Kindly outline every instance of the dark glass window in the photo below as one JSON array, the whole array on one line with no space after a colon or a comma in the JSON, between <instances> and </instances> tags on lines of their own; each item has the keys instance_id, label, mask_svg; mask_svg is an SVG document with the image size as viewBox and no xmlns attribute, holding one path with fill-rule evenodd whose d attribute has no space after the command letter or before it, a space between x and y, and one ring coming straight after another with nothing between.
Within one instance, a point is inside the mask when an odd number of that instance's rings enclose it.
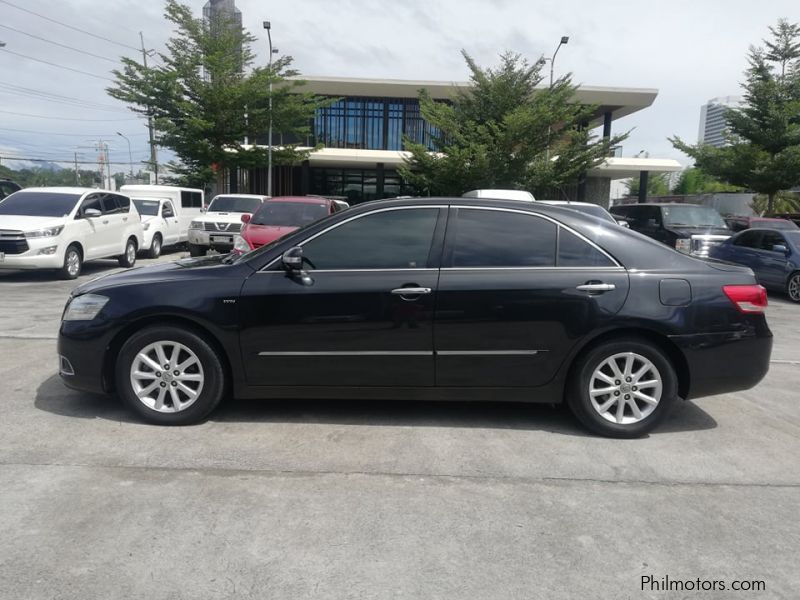
<instances>
[{"instance_id":1,"label":"dark glass window","mask_svg":"<svg viewBox=\"0 0 800 600\"><path fill-rule=\"evenodd\" d=\"M101 212L103 211L103 207L101 203L101 194L92 194L83 200L82 204L80 208L78 216L82 216L86 210L91 209L95 209Z\"/></svg>"},{"instance_id":2,"label":"dark glass window","mask_svg":"<svg viewBox=\"0 0 800 600\"><path fill-rule=\"evenodd\" d=\"M196 192L183 190L181 192L181 206L189 208L201 208L203 203L202 199L202 195L200 192Z\"/></svg>"},{"instance_id":3,"label":"dark glass window","mask_svg":"<svg viewBox=\"0 0 800 600\"><path fill-rule=\"evenodd\" d=\"M134 199L133 201L140 215L147 216L157 216L158 212L159 202L158 200Z\"/></svg>"},{"instance_id":4,"label":"dark glass window","mask_svg":"<svg viewBox=\"0 0 800 600\"><path fill-rule=\"evenodd\" d=\"M761 248L764 250L773 251L773 246L777 245L781 245L785 246L787 245L786 241L783 236L779 233L770 231L765 231L763 235L761 242Z\"/></svg>"},{"instance_id":5,"label":"dark glass window","mask_svg":"<svg viewBox=\"0 0 800 600\"><path fill-rule=\"evenodd\" d=\"M533 215L501 211L470 209L459 209L455 237L453 244L453 267L555 267L557 226L553 223Z\"/></svg>"},{"instance_id":6,"label":"dark glass window","mask_svg":"<svg viewBox=\"0 0 800 600\"><path fill-rule=\"evenodd\" d=\"M375 269L426 268L439 210L434 208L416 208L380 212L367 215L340 225L303 245L304 256L309 260L313 269Z\"/></svg>"},{"instance_id":7,"label":"dark glass window","mask_svg":"<svg viewBox=\"0 0 800 600\"><path fill-rule=\"evenodd\" d=\"M30 216L45 217L61 217L71 213L80 197L80 194L66 194L43 192L18 191L5 198L0 205L0 215Z\"/></svg>"},{"instance_id":8,"label":"dark glass window","mask_svg":"<svg viewBox=\"0 0 800 600\"><path fill-rule=\"evenodd\" d=\"M557 266L572 267L610 267L615 265L608 257L591 245L577 236L562 227L559 232L558 249L558 259Z\"/></svg>"},{"instance_id":9,"label":"dark glass window","mask_svg":"<svg viewBox=\"0 0 800 600\"><path fill-rule=\"evenodd\" d=\"M174 209L172 203L166 200L162 208L162 217L166 219L167 218L171 218L175 216Z\"/></svg>"},{"instance_id":10,"label":"dark glass window","mask_svg":"<svg viewBox=\"0 0 800 600\"><path fill-rule=\"evenodd\" d=\"M102 199L105 214L120 214L130 212L130 199L127 197L114 194L106 194Z\"/></svg>"},{"instance_id":11,"label":"dark glass window","mask_svg":"<svg viewBox=\"0 0 800 600\"><path fill-rule=\"evenodd\" d=\"M759 231L752 230L744 232L738 236L736 238L733 242L734 245L739 246L752 248L756 248L760 247L760 241L762 233Z\"/></svg>"}]
</instances>

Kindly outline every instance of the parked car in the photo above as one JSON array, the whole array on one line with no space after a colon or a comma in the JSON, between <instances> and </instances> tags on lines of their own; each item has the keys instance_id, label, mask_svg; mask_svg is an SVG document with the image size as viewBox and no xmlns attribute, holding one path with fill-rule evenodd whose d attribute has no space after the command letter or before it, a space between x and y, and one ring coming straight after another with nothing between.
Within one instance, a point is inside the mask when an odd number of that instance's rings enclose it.
<instances>
[{"instance_id":1,"label":"parked car","mask_svg":"<svg viewBox=\"0 0 800 600\"><path fill-rule=\"evenodd\" d=\"M769 214L765 216L771 218L776 218L781 219L788 220L792 222L800 228L800 213L777 213L773 214Z\"/></svg>"},{"instance_id":2,"label":"parked car","mask_svg":"<svg viewBox=\"0 0 800 600\"><path fill-rule=\"evenodd\" d=\"M800 229L795 223L787 219L750 216L736 216L728 216L724 219L728 227L734 232L739 232L751 228L757 228L762 229L764 228L794 230Z\"/></svg>"},{"instance_id":3,"label":"parked car","mask_svg":"<svg viewBox=\"0 0 800 600\"><path fill-rule=\"evenodd\" d=\"M14 193L0 202L0 269L57 269L65 279L75 279L80 274L84 261L104 258L117 258L121 267L132 267L136 261L136 253L142 242L143 230L136 208L126 195L88 188L28 188Z\"/></svg>"},{"instance_id":4,"label":"parked car","mask_svg":"<svg viewBox=\"0 0 800 600\"><path fill-rule=\"evenodd\" d=\"M210 249L226 254L233 249L235 235L241 231L242 225L241 218L243 214L252 214L270 197L261 195L241 194L225 194L215 196L212 200L206 213L194 219L189 226L188 237L188 248L191 256L195 257L205 255Z\"/></svg>"},{"instance_id":5,"label":"parked car","mask_svg":"<svg viewBox=\"0 0 800 600\"><path fill-rule=\"evenodd\" d=\"M120 188L121 193L129 195L137 206L142 217L144 233L144 241L142 249L151 258L157 258L164 247L188 242L188 231L190 223L201 216L204 210L204 192L199 189L159 185L125 185Z\"/></svg>"},{"instance_id":6,"label":"parked car","mask_svg":"<svg viewBox=\"0 0 800 600\"><path fill-rule=\"evenodd\" d=\"M609 209L613 216L625 219L631 229L663 243L681 252L702 257L708 256L709 249L730 237L731 232L718 212L710 207L699 205L672 203L645 203L614 206Z\"/></svg>"},{"instance_id":7,"label":"parked car","mask_svg":"<svg viewBox=\"0 0 800 600\"><path fill-rule=\"evenodd\" d=\"M560 207L511 201L458 198L427 198L367 202L290 233L276 242L243 255L213 256L148 267L86 283L73 291L63 314L58 343L61 377L69 387L96 392L116 392L142 419L159 424L197 423L215 409L228 389L237 398L344 398L440 400L490 400L567 403L580 421L594 432L617 437L635 437L654 429L675 401L750 388L758 383L768 370L772 339L765 317L766 293L746 267L688 257L634 232Z\"/></svg>"},{"instance_id":8,"label":"parked car","mask_svg":"<svg viewBox=\"0 0 800 600\"><path fill-rule=\"evenodd\" d=\"M625 220L618 221L604 208L597 204L585 202L577 202L561 200L540 200L541 203L560 206L574 210L617 224L622 224L627 227L628 225Z\"/></svg>"},{"instance_id":9,"label":"parked car","mask_svg":"<svg viewBox=\"0 0 800 600\"><path fill-rule=\"evenodd\" d=\"M531 202L535 201L534 197L530 192L522 190L494 189L476 189L464 193L461 197L474 198L479 198L509 200L515 200Z\"/></svg>"},{"instance_id":10,"label":"parked car","mask_svg":"<svg viewBox=\"0 0 800 600\"><path fill-rule=\"evenodd\" d=\"M6 197L11 194L22 189L19 185L9 179L5 178L0 178L0 202Z\"/></svg>"},{"instance_id":11,"label":"parked car","mask_svg":"<svg viewBox=\"0 0 800 600\"><path fill-rule=\"evenodd\" d=\"M791 230L783 229L747 229L712 249L709 257L743 265L751 268L760 284L769 289L785 292L793 302L800 302L800 229Z\"/></svg>"},{"instance_id":12,"label":"parked car","mask_svg":"<svg viewBox=\"0 0 800 600\"><path fill-rule=\"evenodd\" d=\"M317 196L291 196L287 197L274 197L264 202L252 215L246 214L241 215L243 226L240 234L234 237L234 251L242 253L247 252L272 242L285 235L295 230L341 210L335 201Z\"/></svg>"}]
</instances>

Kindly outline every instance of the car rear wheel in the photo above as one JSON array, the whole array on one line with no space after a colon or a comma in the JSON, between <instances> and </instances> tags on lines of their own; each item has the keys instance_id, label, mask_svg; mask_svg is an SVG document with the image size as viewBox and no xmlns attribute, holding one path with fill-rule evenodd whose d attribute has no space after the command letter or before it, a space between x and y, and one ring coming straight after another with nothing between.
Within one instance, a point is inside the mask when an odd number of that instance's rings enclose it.
<instances>
[{"instance_id":1,"label":"car rear wheel","mask_svg":"<svg viewBox=\"0 0 800 600\"><path fill-rule=\"evenodd\" d=\"M800 302L800 272L794 272L789 278L787 282L787 294L793 302Z\"/></svg>"},{"instance_id":2,"label":"car rear wheel","mask_svg":"<svg viewBox=\"0 0 800 600\"><path fill-rule=\"evenodd\" d=\"M595 433L614 438L633 438L642 436L652 430L668 413L677 396L677 375L668 357L655 345L636 338L622 338L600 344L587 352L575 364L568 389L567 402L573 413L582 424Z\"/></svg>"},{"instance_id":3,"label":"car rear wheel","mask_svg":"<svg viewBox=\"0 0 800 600\"><path fill-rule=\"evenodd\" d=\"M82 269L82 255L79 248L75 245L70 245L65 252L64 263L62 269L59 271L60 275L63 279L72 280L76 279L80 274Z\"/></svg>"},{"instance_id":4,"label":"car rear wheel","mask_svg":"<svg viewBox=\"0 0 800 600\"><path fill-rule=\"evenodd\" d=\"M191 331L172 326L152 326L134 334L123 346L118 357L115 376L118 392L126 404L145 420L151 423L165 425L187 425L199 422L211 413L221 400L225 389L225 374L220 358L212 347L200 336Z\"/></svg>"},{"instance_id":5,"label":"car rear wheel","mask_svg":"<svg viewBox=\"0 0 800 600\"><path fill-rule=\"evenodd\" d=\"M136 262L137 244L134 238L131 238L127 241L124 254L118 258L119 265L124 268L130 268L134 266Z\"/></svg>"},{"instance_id":6,"label":"car rear wheel","mask_svg":"<svg viewBox=\"0 0 800 600\"><path fill-rule=\"evenodd\" d=\"M150 247L147 254L148 258L152 259L156 259L161 255L162 247L162 239L160 234L156 233L153 237Z\"/></svg>"}]
</instances>

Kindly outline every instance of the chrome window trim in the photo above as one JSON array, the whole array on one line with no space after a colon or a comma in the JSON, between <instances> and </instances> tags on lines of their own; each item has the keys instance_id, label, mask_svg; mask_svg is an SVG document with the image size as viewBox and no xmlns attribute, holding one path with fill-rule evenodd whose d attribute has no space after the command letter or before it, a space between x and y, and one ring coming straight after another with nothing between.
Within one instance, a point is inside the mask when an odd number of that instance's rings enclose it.
<instances>
[{"instance_id":1,"label":"chrome window trim","mask_svg":"<svg viewBox=\"0 0 800 600\"><path fill-rule=\"evenodd\" d=\"M421 209L437 209L448 208L448 205L440 205L415 205L383 208L361 214L355 215L340 222L334 224L308 238L298 245L300 247L322 235L345 224L358 219L380 213L400 210ZM414 271L427 270L432 270L427 268L402 268L400 269L350 269L328 270L328 272L375 271L401 271L410 270ZM264 272L281 259L279 255L257 272ZM316 273L323 272L323 270L313 270L312 272Z\"/></svg>"},{"instance_id":2,"label":"chrome window trim","mask_svg":"<svg viewBox=\"0 0 800 600\"><path fill-rule=\"evenodd\" d=\"M400 356L433 356L434 351L263 351L258 354L260 356Z\"/></svg>"},{"instance_id":3,"label":"chrome window trim","mask_svg":"<svg viewBox=\"0 0 800 600\"><path fill-rule=\"evenodd\" d=\"M542 271L589 271L593 272L597 271L610 272L624 272L627 270L623 267L614 266L600 267L554 267L532 266L530 267L444 267L440 270L447 271Z\"/></svg>"},{"instance_id":4,"label":"chrome window trim","mask_svg":"<svg viewBox=\"0 0 800 600\"><path fill-rule=\"evenodd\" d=\"M582 234L567 226L555 219L541 213L532 212L516 209L501 207L471 206L462 205L451 205L451 208L456 208L460 210L479 210L503 212L516 213L543 219L552 223L559 227L563 228L588 244L597 250L611 261L617 267L594 267L597 268L624 268L618 261L602 248ZM573 267L559 267L533 267L536 268L564 268L568 269ZM521 268L519 267L485 267L488 268ZM592 269L592 267L574 267L582 269Z\"/></svg>"},{"instance_id":5,"label":"chrome window trim","mask_svg":"<svg viewBox=\"0 0 800 600\"><path fill-rule=\"evenodd\" d=\"M527 356L532 356L544 352L548 352L548 350L438 350L435 354L442 356Z\"/></svg>"}]
</instances>

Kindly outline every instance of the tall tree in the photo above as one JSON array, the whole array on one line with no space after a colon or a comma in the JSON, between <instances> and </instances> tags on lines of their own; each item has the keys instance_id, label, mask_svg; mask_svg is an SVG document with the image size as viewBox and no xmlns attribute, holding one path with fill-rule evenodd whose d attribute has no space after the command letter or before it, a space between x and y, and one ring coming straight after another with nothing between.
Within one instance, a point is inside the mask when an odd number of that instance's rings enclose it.
<instances>
[{"instance_id":1,"label":"tall tree","mask_svg":"<svg viewBox=\"0 0 800 600\"><path fill-rule=\"evenodd\" d=\"M433 153L428 146L406 140L405 147L411 154L401 170L404 179L420 192L435 195L459 195L465 191L477 188L525 189L535 193L577 183L588 169L600 163L609 153L610 148L624 140L627 134L599 140L587 127L595 113L595 107L576 102L576 88L568 74L549 87L537 87L542 81L542 61L530 64L518 54L504 53L497 68L481 68L466 52L461 51L470 72L471 89L457 93L450 103L434 101L424 90L420 94L421 113L425 120L436 128L432 141Z\"/></svg>"},{"instance_id":2,"label":"tall tree","mask_svg":"<svg viewBox=\"0 0 800 600\"><path fill-rule=\"evenodd\" d=\"M665 173L651 173L647 181L647 196L663 196L669 194L669 174ZM640 177L636 176L624 182L627 188L628 195L633 196L638 195L640 187Z\"/></svg>"},{"instance_id":3,"label":"tall tree","mask_svg":"<svg viewBox=\"0 0 800 600\"><path fill-rule=\"evenodd\" d=\"M750 47L744 90L744 101L741 107L728 110L725 116L729 132L729 144L720 149L708 145L689 145L676 136L671 139L673 145L695 159L696 165L722 181L768 195L767 212L774 211L774 199L778 192L800 184L800 26L780 19L775 27L770 27L771 38L764 41L764 47Z\"/></svg>"},{"instance_id":4,"label":"tall tree","mask_svg":"<svg viewBox=\"0 0 800 600\"><path fill-rule=\"evenodd\" d=\"M682 171L675 186L672 190L674 194L688 195L705 193L726 192L738 191L742 188L722 182L707 173L698 167L689 167Z\"/></svg>"},{"instance_id":5,"label":"tall tree","mask_svg":"<svg viewBox=\"0 0 800 600\"><path fill-rule=\"evenodd\" d=\"M287 79L298 74L290 66L293 58L285 56L273 62L271 71L263 67L252 68L255 56L251 48L255 37L221 16L210 22L193 16L190 8L173 0L166 0L165 18L175 25L175 33L166 44L167 52L159 55L160 64L148 67L128 58L122 57L123 69L114 71L116 83L106 91L113 97L128 103L134 112L154 117L158 144L174 151L181 161L172 169L196 185L213 180L215 168L249 168L266 165L266 149L243 145L246 137L250 143L267 132L269 117L269 82L273 83L273 130L300 140L307 132L319 99L296 90L303 82ZM273 164L293 164L303 159L305 154L297 149L297 144L283 144L273 150Z\"/></svg>"}]
</instances>

